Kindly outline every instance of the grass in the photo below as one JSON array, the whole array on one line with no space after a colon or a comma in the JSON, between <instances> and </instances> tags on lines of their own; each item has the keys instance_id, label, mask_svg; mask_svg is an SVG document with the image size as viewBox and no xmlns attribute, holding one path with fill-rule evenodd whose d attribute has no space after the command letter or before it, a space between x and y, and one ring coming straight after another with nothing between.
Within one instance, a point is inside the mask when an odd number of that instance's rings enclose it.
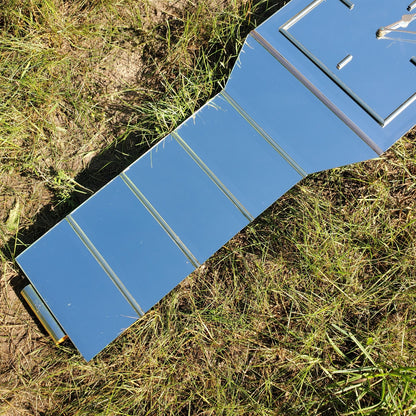
<instances>
[{"instance_id":1,"label":"grass","mask_svg":"<svg viewBox=\"0 0 416 416\"><path fill-rule=\"evenodd\" d=\"M21 280L14 256L181 122L222 87L247 32L277 9L267 2L205 1L3 0L0 16L0 256L0 414L9 415L355 415L412 415L416 408L416 212L416 151L414 130L378 160L322 172L306 178L218 252L91 363L85 363L69 343L57 349L29 315L11 287Z\"/></svg>"}]
</instances>

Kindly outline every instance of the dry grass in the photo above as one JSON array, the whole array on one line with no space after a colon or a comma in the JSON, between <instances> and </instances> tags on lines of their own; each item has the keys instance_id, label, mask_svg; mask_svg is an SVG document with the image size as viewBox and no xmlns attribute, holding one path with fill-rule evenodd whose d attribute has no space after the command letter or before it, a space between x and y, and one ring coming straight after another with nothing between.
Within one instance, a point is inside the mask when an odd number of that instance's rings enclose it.
<instances>
[{"instance_id":1,"label":"dry grass","mask_svg":"<svg viewBox=\"0 0 416 416\"><path fill-rule=\"evenodd\" d=\"M238 50L250 28L275 11L264 2L214 1L4 0L0 15L0 234L0 415L293 415L382 414L410 415L416 410L416 299L416 210L416 159L415 132L411 132L379 160L320 173L305 179L217 253L134 326L90 363L85 363L70 344L55 348L29 315L10 284L18 285L21 278L14 262L15 255L167 133L222 87Z\"/></svg>"}]
</instances>

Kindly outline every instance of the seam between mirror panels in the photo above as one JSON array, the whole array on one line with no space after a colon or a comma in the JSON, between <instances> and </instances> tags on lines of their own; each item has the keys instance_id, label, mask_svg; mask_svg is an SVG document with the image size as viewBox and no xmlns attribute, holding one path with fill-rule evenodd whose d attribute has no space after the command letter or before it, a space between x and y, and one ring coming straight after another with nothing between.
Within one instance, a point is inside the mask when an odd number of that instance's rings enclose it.
<instances>
[{"instance_id":1,"label":"seam between mirror panels","mask_svg":"<svg viewBox=\"0 0 416 416\"><path fill-rule=\"evenodd\" d=\"M277 143L251 116L237 103L225 89L219 93L240 115L241 115L249 125L255 129L257 133L261 135L272 148L295 170L300 174L303 178L307 176L307 172L280 146Z\"/></svg>"},{"instance_id":2,"label":"seam between mirror panels","mask_svg":"<svg viewBox=\"0 0 416 416\"><path fill-rule=\"evenodd\" d=\"M297 79L311 92L329 109L343 122L362 140L379 156L383 153L383 150L341 110L333 103L297 69L285 58L264 38L254 29L250 34L253 38Z\"/></svg>"},{"instance_id":3,"label":"seam between mirror panels","mask_svg":"<svg viewBox=\"0 0 416 416\"><path fill-rule=\"evenodd\" d=\"M71 227L102 268L130 305L140 317L144 315L144 311L143 310L136 300L128 290L124 284L91 241L86 234L79 225L70 214L65 218Z\"/></svg>"},{"instance_id":4,"label":"seam between mirror panels","mask_svg":"<svg viewBox=\"0 0 416 416\"><path fill-rule=\"evenodd\" d=\"M181 137L176 131L175 131L170 134L194 161L198 166L224 194L236 207L242 214L245 218L251 222L255 219L250 213L244 206L222 182L210 169L187 143Z\"/></svg>"},{"instance_id":5,"label":"seam between mirror panels","mask_svg":"<svg viewBox=\"0 0 416 416\"><path fill-rule=\"evenodd\" d=\"M129 189L137 198L151 215L178 247L195 268L199 267L201 265L193 254L189 249L182 241L169 225L149 201L134 183L127 175L124 171L119 176L123 181Z\"/></svg>"}]
</instances>

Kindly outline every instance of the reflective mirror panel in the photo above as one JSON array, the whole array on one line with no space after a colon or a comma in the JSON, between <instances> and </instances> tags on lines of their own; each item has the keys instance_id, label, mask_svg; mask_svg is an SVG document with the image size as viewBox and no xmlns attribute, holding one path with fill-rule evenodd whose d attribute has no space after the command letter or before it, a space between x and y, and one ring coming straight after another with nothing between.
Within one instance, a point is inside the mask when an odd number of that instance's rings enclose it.
<instances>
[{"instance_id":1,"label":"reflective mirror panel","mask_svg":"<svg viewBox=\"0 0 416 416\"><path fill-rule=\"evenodd\" d=\"M332 1L316 0L311 5L310 11L306 11L299 20L291 19L280 29L299 49L303 49L308 58L316 62L319 68L330 76L341 88L350 89L350 93L362 102L363 106L367 106L370 113L384 121L387 117L398 109L416 93L416 67L409 61L415 53L415 44L398 40L406 37L406 33L386 30L386 35L377 37L378 30L400 20L407 12L408 0L403 1L357 0L352 8L347 7L342 1ZM416 28L416 22L408 24L408 29ZM340 65L345 56L352 57ZM332 41L322 42L324 38Z\"/></svg>"},{"instance_id":2,"label":"reflective mirror panel","mask_svg":"<svg viewBox=\"0 0 416 416\"><path fill-rule=\"evenodd\" d=\"M307 173L328 169L376 157L376 153L365 143L284 67L267 50L250 36L244 45L225 89L226 91Z\"/></svg>"},{"instance_id":3,"label":"reflective mirror panel","mask_svg":"<svg viewBox=\"0 0 416 416\"><path fill-rule=\"evenodd\" d=\"M134 183L194 255L201 264L246 225L250 222L243 215L185 151L172 136L168 136L127 169L125 173Z\"/></svg>"},{"instance_id":4,"label":"reflective mirror panel","mask_svg":"<svg viewBox=\"0 0 416 416\"><path fill-rule=\"evenodd\" d=\"M102 256L145 313L149 309L169 292L195 268L123 181L120 177L117 177L70 215L76 222Z\"/></svg>"},{"instance_id":5,"label":"reflective mirror panel","mask_svg":"<svg viewBox=\"0 0 416 416\"><path fill-rule=\"evenodd\" d=\"M306 0L292 0L281 10L257 28L256 31L305 76L333 103L366 133L384 151L415 125L416 103L415 98L416 88L413 81L416 75L416 66L411 61L416 40L416 35L404 32L416 32L416 21L403 16L415 15L416 10L408 11L411 2L404 0L347 0L318 1ZM382 36L377 36L381 28L389 26L398 30L385 31Z\"/></svg>"},{"instance_id":6,"label":"reflective mirror panel","mask_svg":"<svg viewBox=\"0 0 416 416\"><path fill-rule=\"evenodd\" d=\"M20 266L70 338L85 359L89 360L104 348L124 330L137 320L138 316L66 221L62 221L39 240L18 256L17 261Z\"/></svg>"},{"instance_id":7,"label":"reflective mirror panel","mask_svg":"<svg viewBox=\"0 0 416 416\"><path fill-rule=\"evenodd\" d=\"M180 136L247 209L255 217L257 216L301 179L301 175L270 145L264 137L227 102L223 96L218 95L178 128L177 132Z\"/></svg>"}]
</instances>

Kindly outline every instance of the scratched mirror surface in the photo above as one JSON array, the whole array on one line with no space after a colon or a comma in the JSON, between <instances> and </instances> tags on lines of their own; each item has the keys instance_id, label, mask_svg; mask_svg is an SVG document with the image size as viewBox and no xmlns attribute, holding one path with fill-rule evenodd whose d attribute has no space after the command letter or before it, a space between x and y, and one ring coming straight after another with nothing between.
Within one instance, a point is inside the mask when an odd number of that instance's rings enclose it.
<instances>
[{"instance_id":1,"label":"scratched mirror surface","mask_svg":"<svg viewBox=\"0 0 416 416\"><path fill-rule=\"evenodd\" d=\"M220 94L210 101L193 116L180 126L177 133L180 137L202 160L209 168L242 204L253 217L257 216L302 178L301 174L285 160L275 147L273 141L262 135Z\"/></svg>"},{"instance_id":2,"label":"scratched mirror surface","mask_svg":"<svg viewBox=\"0 0 416 416\"><path fill-rule=\"evenodd\" d=\"M411 0L337 0L327 1L293 0L255 30L255 31L287 60L289 64L301 72L333 105L339 109L385 152L395 141L414 126L414 115L416 111L415 83L416 67L414 62L416 39L416 8L410 9Z\"/></svg>"},{"instance_id":3,"label":"scratched mirror surface","mask_svg":"<svg viewBox=\"0 0 416 416\"><path fill-rule=\"evenodd\" d=\"M202 263L238 232L248 224L249 220L243 213L244 207L238 208L234 202L227 196L223 192L176 140L170 134L125 171L125 174L143 194L154 208L169 225L175 233L196 258L198 262Z\"/></svg>"},{"instance_id":4,"label":"scratched mirror surface","mask_svg":"<svg viewBox=\"0 0 416 416\"><path fill-rule=\"evenodd\" d=\"M265 132L303 169L308 173L336 167L376 157L377 153L360 138L316 97L297 79L271 54L253 38L250 36L244 45L226 86L225 90L257 124L261 125Z\"/></svg>"},{"instance_id":5,"label":"scratched mirror surface","mask_svg":"<svg viewBox=\"0 0 416 416\"><path fill-rule=\"evenodd\" d=\"M56 226L18 257L19 264L34 286L39 294L85 359L89 360L122 332L137 320L139 316L123 296L68 223L65 219Z\"/></svg>"},{"instance_id":6,"label":"scratched mirror surface","mask_svg":"<svg viewBox=\"0 0 416 416\"><path fill-rule=\"evenodd\" d=\"M164 230L119 176L107 185L80 207L71 214L71 218L80 228L111 269L115 280L121 281L120 290L127 291L126 295L132 297L131 303L138 309L138 313L145 312L162 298L190 273L194 270L194 266Z\"/></svg>"}]
</instances>

